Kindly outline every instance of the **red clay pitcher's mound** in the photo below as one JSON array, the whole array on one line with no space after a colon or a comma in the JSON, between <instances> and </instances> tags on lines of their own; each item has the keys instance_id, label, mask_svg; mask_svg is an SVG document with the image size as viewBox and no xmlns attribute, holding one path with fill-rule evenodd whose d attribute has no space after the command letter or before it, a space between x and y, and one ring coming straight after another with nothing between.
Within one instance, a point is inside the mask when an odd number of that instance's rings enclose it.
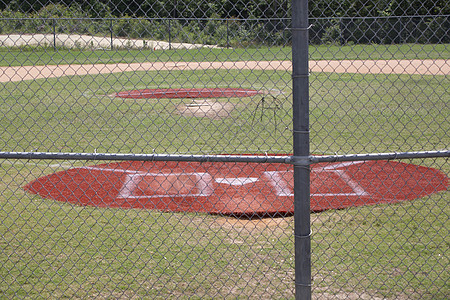
<instances>
[{"instance_id":1,"label":"red clay pitcher's mound","mask_svg":"<svg viewBox=\"0 0 450 300\"><path fill-rule=\"evenodd\" d=\"M126 91L120 92L115 94L115 97L140 99L145 98L222 98L243 97L247 97L254 96L261 93L261 92L254 90L249 89L233 88L200 88L202 89L194 88L182 88L178 89L146 89Z\"/></svg>"},{"instance_id":2,"label":"red clay pitcher's mound","mask_svg":"<svg viewBox=\"0 0 450 300\"><path fill-rule=\"evenodd\" d=\"M43 197L74 204L107 207L155 209L165 211L205 212L214 214L257 215L293 214L293 171L291 165L279 164L174 162L121 162L71 169L42 177L24 186L25 190ZM316 211L382 203L391 203L423 197L447 189L449 180L446 175L435 169L392 161L367 161L338 163L316 164L311 169L311 210Z\"/></svg>"}]
</instances>

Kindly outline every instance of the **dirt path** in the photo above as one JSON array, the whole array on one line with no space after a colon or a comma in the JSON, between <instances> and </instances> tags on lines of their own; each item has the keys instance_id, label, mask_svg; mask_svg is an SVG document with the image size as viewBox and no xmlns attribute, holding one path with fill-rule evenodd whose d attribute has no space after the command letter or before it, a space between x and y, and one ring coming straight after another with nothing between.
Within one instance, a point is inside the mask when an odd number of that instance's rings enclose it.
<instances>
[{"instance_id":1,"label":"dirt path","mask_svg":"<svg viewBox=\"0 0 450 300\"><path fill-rule=\"evenodd\" d=\"M209 48L217 48L217 46L200 44L169 42L145 39L114 38L108 37L101 37L88 35L70 34L14 34L10 34L8 35L0 35L0 47L16 47L31 46L49 46L51 47L55 45L60 47L75 48L98 49L122 48L123 49L142 49L144 48L157 50L180 49Z\"/></svg>"},{"instance_id":2,"label":"dirt path","mask_svg":"<svg viewBox=\"0 0 450 300\"><path fill-rule=\"evenodd\" d=\"M172 62L99 64L27 66L9 67L0 67L0 82L5 82L29 80L67 76L77 76L139 71L182 70L225 69L280 70L290 71L292 66L290 61L239 61L235 62ZM310 61L310 72L378 74L409 74L432 75L450 75L450 60L354 60ZM47 45L57 44L67 47L89 47L93 49L115 47L121 47L142 49L144 47L155 49L184 48L188 49L206 47L212 48L217 47L212 45L170 43L159 41L98 37L86 35L48 34L18 35L0 35L0 46Z\"/></svg>"},{"instance_id":3,"label":"dirt path","mask_svg":"<svg viewBox=\"0 0 450 300\"><path fill-rule=\"evenodd\" d=\"M110 64L58 65L32 66L4 67L0 67L0 82L5 82L29 80L67 76L76 76L137 71L185 70L227 69L258 70L281 70L290 71L292 67L291 61L238 61L234 62L158 62ZM450 60L360 60L326 61L310 61L310 72L348 73L375 74L408 74L431 75L450 75Z\"/></svg>"}]
</instances>

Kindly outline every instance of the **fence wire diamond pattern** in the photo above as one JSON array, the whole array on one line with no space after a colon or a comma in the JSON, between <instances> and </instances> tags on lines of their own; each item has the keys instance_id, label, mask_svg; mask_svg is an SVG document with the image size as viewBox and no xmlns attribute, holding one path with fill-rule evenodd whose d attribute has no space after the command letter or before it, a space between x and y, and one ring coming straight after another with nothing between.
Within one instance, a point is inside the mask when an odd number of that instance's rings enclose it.
<instances>
[{"instance_id":1,"label":"fence wire diamond pattern","mask_svg":"<svg viewBox=\"0 0 450 300\"><path fill-rule=\"evenodd\" d=\"M188 298L443 299L449 297L448 257L449 93L450 58L449 45L449 1L272 0L174 1L0 1L0 254L0 291L3 298Z\"/></svg>"}]
</instances>

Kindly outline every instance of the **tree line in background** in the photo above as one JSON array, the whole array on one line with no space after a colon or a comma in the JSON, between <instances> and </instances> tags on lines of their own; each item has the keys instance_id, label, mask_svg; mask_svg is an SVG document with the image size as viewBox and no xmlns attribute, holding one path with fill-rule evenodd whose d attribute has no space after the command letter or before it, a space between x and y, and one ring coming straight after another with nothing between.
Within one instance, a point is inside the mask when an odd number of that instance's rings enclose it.
<instances>
[{"instance_id":1,"label":"tree line in background","mask_svg":"<svg viewBox=\"0 0 450 300\"><path fill-rule=\"evenodd\" d=\"M290 38L289 24L291 0L218 0L214 1L190 0L148 0L136 1L114 0L64 0L60 1L44 0L0 0L0 31L4 33L20 32L27 33L46 32L92 34L111 34L115 36L136 38L171 39L175 41L237 46L255 44L282 45L289 44ZM445 0L309 0L310 23L314 26L310 29L310 43L336 43L340 44L359 43L449 43L449 29L450 1Z\"/></svg>"},{"instance_id":2,"label":"tree line in background","mask_svg":"<svg viewBox=\"0 0 450 300\"><path fill-rule=\"evenodd\" d=\"M122 0L63 0L59 1L47 0L0 0L0 10L8 9L28 13L36 12L51 4L60 4L67 7L74 7L84 12L88 17L114 17L130 16L152 18L213 18L211 17L244 19L251 18L284 18L289 17L291 0L154 0L142 0L138 1ZM330 17L371 17L391 15L391 16L450 15L450 2L446 0L309 0L309 13L311 18Z\"/></svg>"}]
</instances>

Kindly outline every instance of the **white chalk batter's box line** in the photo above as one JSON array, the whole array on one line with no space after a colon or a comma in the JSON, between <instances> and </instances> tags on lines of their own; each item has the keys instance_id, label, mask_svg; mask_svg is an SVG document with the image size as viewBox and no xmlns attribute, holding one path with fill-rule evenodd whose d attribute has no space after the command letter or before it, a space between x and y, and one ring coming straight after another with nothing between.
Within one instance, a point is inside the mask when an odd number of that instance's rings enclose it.
<instances>
[{"instance_id":1,"label":"white chalk batter's box line","mask_svg":"<svg viewBox=\"0 0 450 300\"><path fill-rule=\"evenodd\" d=\"M114 172L125 173L126 177L123 185L116 198L128 199L151 198L160 198L177 196L190 197L210 196L214 194L213 181L219 184L227 184L231 186L244 186L244 185L257 182L264 177L272 187L276 195L282 197L294 197L292 188L283 177L284 174L293 173L293 171L266 171L261 174L261 178L252 177L219 177L213 178L208 172L172 173L165 173L161 172L155 173L132 170L92 167L84 167L83 169ZM195 180L190 179L195 183L196 193L189 193L173 195L155 194L157 195L135 195L135 191L144 177L159 177L168 178L172 176L176 178L182 176L189 176ZM351 188L353 192L347 193L312 193L310 197L325 197L348 196L365 196L369 195L364 189L343 170L337 169L350 165L364 163L362 162L345 162L321 168L312 168L311 172L316 174L325 173L334 173Z\"/></svg>"}]
</instances>

